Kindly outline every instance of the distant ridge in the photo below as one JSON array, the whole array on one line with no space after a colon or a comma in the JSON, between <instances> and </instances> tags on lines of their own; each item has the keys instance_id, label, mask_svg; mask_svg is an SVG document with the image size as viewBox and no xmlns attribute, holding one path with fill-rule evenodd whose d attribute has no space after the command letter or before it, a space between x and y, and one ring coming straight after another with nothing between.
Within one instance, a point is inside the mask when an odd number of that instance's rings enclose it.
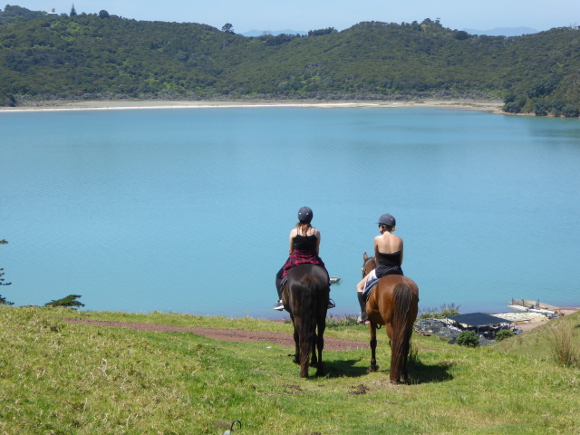
<instances>
[{"instance_id":1,"label":"distant ridge","mask_svg":"<svg viewBox=\"0 0 580 435\"><path fill-rule=\"evenodd\" d=\"M247 37L257 37L262 36L266 34L269 35L276 36L281 34L294 35L298 34L303 36L309 33L304 31L299 31L288 29L283 30L278 30L274 31L266 30L251 30L247 32L240 34Z\"/></svg>"},{"instance_id":2,"label":"distant ridge","mask_svg":"<svg viewBox=\"0 0 580 435\"><path fill-rule=\"evenodd\" d=\"M463 29L466 33L477 35L500 36L521 36L521 35L538 33L538 31L532 28L526 27L502 27L500 28L496 28L489 30Z\"/></svg>"}]
</instances>

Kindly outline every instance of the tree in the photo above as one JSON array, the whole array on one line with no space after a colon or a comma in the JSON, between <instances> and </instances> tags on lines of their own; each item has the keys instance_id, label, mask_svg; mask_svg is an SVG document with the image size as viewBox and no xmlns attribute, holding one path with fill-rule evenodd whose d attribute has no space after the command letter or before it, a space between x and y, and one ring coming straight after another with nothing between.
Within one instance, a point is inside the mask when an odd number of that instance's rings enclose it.
<instances>
[{"instance_id":1,"label":"tree","mask_svg":"<svg viewBox=\"0 0 580 435\"><path fill-rule=\"evenodd\" d=\"M234 34L233 25L230 23L226 23L222 28L222 32L232 34Z\"/></svg>"},{"instance_id":2,"label":"tree","mask_svg":"<svg viewBox=\"0 0 580 435\"><path fill-rule=\"evenodd\" d=\"M10 283L4 283L5 279L1 277L4 275L3 268L0 268L0 286L7 286L12 284ZM7 301L6 298L2 297L2 295L0 295L0 305L13 305L13 302ZM0 244L5 244L9 243L7 241L3 239L4 240L0 240Z\"/></svg>"},{"instance_id":3,"label":"tree","mask_svg":"<svg viewBox=\"0 0 580 435\"><path fill-rule=\"evenodd\" d=\"M77 16L77 13L75 9L74 4L72 4L72 9L71 7L70 15L71 17L76 16Z\"/></svg>"},{"instance_id":4,"label":"tree","mask_svg":"<svg viewBox=\"0 0 580 435\"><path fill-rule=\"evenodd\" d=\"M562 109L562 115L566 117L573 117L577 118L578 117L580 112L579 108L574 105L570 104L566 104Z\"/></svg>"},{"instance_id":5,"label":"tree","mask_svg":"<svg viewBox=\"0 0 580 435\"><path fill-rule=\"evenodd\" d=\"M110 17L109 13L105 10L101 10L99 13L99 18L104 19L108 18Z\"/></svg>"},{"instance_id":6,"label":"tree","mask_svg":"<svg viewBox=\"0 0 580 435\"><path fill-rule=\"evenodd\" d=\"M44 305L46 307L64 307L76 309L78 307L82 307L85 305L75 299L81 298L81 295L73 295L71 294L62 299L54 300Z\"/></svg>"}]
</instances>

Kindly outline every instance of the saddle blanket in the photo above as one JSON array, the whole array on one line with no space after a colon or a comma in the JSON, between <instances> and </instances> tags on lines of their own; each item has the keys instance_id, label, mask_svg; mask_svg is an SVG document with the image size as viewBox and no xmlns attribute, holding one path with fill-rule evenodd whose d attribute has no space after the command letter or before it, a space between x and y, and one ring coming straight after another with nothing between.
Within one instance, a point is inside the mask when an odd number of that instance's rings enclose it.
<instances>
[{"instance_id":1,"label":"saddle blanket","mask_svg":"<svg viewBox=\"0 0 580 435\"><path fill-rule=\"evenodd\" d=\"M367 302L372 292L376 286L376 285L380 279L376 277L375 269L373 269L369 274L365 283L365 285L363 291L363 296Z\"/></svg>"}]
</instances>

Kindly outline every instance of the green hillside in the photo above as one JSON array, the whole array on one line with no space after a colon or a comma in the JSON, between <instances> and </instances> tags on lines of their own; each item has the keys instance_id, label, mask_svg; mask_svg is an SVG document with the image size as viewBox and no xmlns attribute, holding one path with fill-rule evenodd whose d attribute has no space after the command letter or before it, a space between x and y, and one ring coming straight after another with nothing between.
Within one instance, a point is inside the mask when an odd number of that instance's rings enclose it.
<instances>
[{"instance_id":1,"label":"green hillside","mask_svg":"<svg viewBox=\"0 0 580 435\"><path fill-rule=\"evenodd\" d=\"M100 14L49 15L16 6L7 6L0 14L0 105L18 105L31 100L150 98L175 99L200 99L229 98L378 100L435 97L505 97L507 111L577 116L580 98L580 30L573 28L558 28L537 34L506 38L473 35L443 27L439 22L430 20L403 24L371 22L359 23L339 33L331 28L308 32L310 36L284 35L249 38L202 24L186 23L147 22L121 18L100 10Z\"/></svg>"},{"instance_id":2,"label":"green hillside","mask_svg":"<svg viewBox=\"0 0 580 435\"><path fill-rule=\"evenodd\" d=\"M580 370L576 358L573 365L562 365L548 354L555 340L553 330L568 331L569 345L577 357L580 318L576 315L549 322L545 325L490 346L472 348L448 344L445 338L413 334L410 368L411 385L392 385L389 381L390 350L384 329L377 335L379 372L367 373L370 357L368 326L358 325L343 326L329 318L325 336L361 341L361 348L341 351L325 349L323 355L327 376L302 379L292 357L293 347L270 342L240 342L220 341L199 335L199 331L163 332L158 325L256 331L274 331L292 336L292 324L262 320L155 313L139 314L75 311L68 308L0 307L0 432L9 434L222 434L239 420L232 433L239 434L517 434L577 434L580 428ZM147 324L150 328L131 329L116 321Z\"/></svg>"}]
</instances>

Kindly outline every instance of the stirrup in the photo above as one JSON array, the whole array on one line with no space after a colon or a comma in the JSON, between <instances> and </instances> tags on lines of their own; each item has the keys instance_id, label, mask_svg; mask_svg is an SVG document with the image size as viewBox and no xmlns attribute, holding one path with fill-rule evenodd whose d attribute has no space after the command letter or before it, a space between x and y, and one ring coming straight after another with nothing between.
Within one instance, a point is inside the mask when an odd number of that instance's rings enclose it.
<instances>
[{"instance_id":1,"label":"stirrup","mask_svg":"<svg viewBox=\"0 0 580 435\"><path fill-rule=\"evenodd\" d=\"M329 298L328 306L327 309L331 309L336 307L336 306L335 302L331 299Z\"/></svg>"},{"instance_id":2,"label":"stirrup","mask_svg":"<svg viewBox=\"0 0 580 435\"><path fill-rule=\"evenodd\" d=\"M273 310L279 311L283 311L284 310L284 306L282 302L281 301L277 301Z\"/></svg>"}]
</instances>

